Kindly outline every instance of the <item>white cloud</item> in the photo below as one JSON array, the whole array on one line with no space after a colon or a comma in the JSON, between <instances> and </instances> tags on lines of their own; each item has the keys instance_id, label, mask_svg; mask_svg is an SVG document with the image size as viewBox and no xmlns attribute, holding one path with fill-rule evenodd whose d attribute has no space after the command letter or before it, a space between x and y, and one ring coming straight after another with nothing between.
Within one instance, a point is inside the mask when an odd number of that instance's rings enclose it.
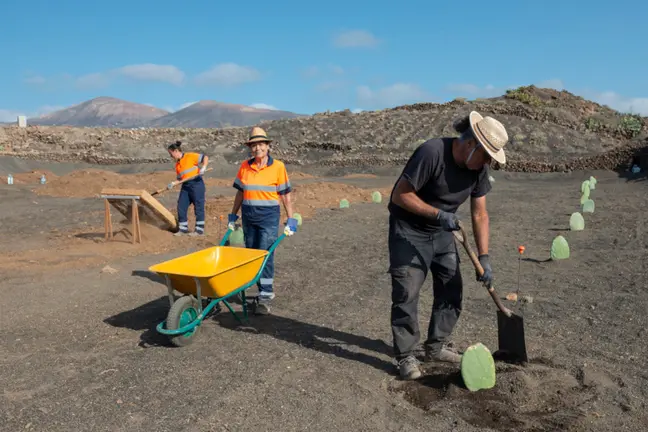
<instances>
[{"instance_id":1,"label":"white cloud","mask_svg":"<svg viewBox=\"0 0 648 432\"><path fill-rule=\"evenodd\" d=\"M613 91L571 90L566 89L564 83L559 79L555 78L538 82L533 85L539 88L548 88L560 91L565 90L602 105L606 105L613 109L623 113L636 113L644 116L648 116L648 97L631 97L623 96ZM482 87L472 84L453 84L447 86L446 90L451 92L458 97L493 97L505 94L506 90L518 88L519 85L504 87L496 87L492 85L487 85Z\"/></svg>"},{"instance_id":2,"label":"white cloud","mask_svg":"<svg viewBox=\"0 0 648 432\"><path fill-rule=\"evenodd\" d=\"M171 65L162 65L147 63L143 64L137 64L124 66L115 70L114 73L132 79L143 81L152 81L168 83L174 85L181 85L184 81L185 77L185 73L175 66Z\"/></svg>"},{"instance_id":3,"label":"white cloud","mask_svg":"<svg viewBox=\"0 0 648 432\"><path fill-rule=\"evenodd\" d=\"M379 44L379 40L370 32L363 30L352 30L343 32L336 35L333 40L334 45L338 47L345 48L374 47Z\"/></svg>"},{"instance_id":4,"label":"white cloud","mask_svg":"<svg viewBox=\"0 0 648 432\"><path fill-rule=\"evenodd\" d=\"M250 105L251 107L259 109L273 110L277 110L277 108L271 105L270 105L263 103L255 103Z\"/></svg>"},{"instance_id":5,"label":"white cloud","mask_svg":"<svg viewBox=\"0 0 648 432\"><path fill-rule=\"evenodd\" d=\"M201 85L211 85L234 86L250 82L258 81L261 77L260 72L253 68L239 65L234 63L224 63L215 66L208 70L197 75L195 79L196 84Z\"/></svg>"},{"instance_id":6,"label":"white cloud","mask_svg":"<svg viewBox=\"0 0 648 432\"><path fill-rule=\"evenodd\" d=\"M32 111L27 111L4 109L0 109L0 122L6 123L7 122L16 122L18 116L23 115L28 118L33 118L56 111L65 108L61 106L52 106L46 105L38 108Z\"/></svg>"},{"instance_id":7,"label":"white cloud","mask_svg":"<svg viewBox=\"0 0 648 432\"><path fill-rule=\"evenodd\" d=\"M148 63L128 65L100 72L95 72L75 77L69 74L63 74L49 78L46 78L39 75L33 75L24 79L24 82L34 85L60 87L72 85L80 89L93 89L104 88L108 86L114 81L121 78L147 82L159 82L166 83L178 86L184 83L185 77L185 73L177 67L172 65L161 65Z\"/></svg>"},{"instance_id":8,"label":"white cloud","mask_svg":"<svg viewBox=\"0 0 648 432\"><path fill-rule=\"evenodd\" d=\"M366 108L374 108L378 109L413 103L422 102L430 99L430 95L416 84L404 83L397 83L393 85L374 90L367 86L361 86L357 88L357 98L360 105Z\"/></svg>"},{"instance_id":9,"label":"white cloud","mask_svg":"<svg viewBox=\"0 0 648 432\"><path fill-rule=\"evenodd\" d=\"M505 94L507 90L516 88L520 86L513 86L499 87L489 84L482 86L466 83L461 84L451 84L446 86L444 90L451 92L456 97L481 98L486 98L500 96ZM535 86L541 88L549 88L557 90L561 90L565 87L560 79L550 79L536 83Z\"/></svg>"},{"instance_id":10,"label":"white cloud","mask_svg":"<svg viewBox=\"0 0 648 432\"><path fill-rule=\"evenodd\" d=\"M589 99L602 105L606 105L613 109L623 113L630 113L639 114L643 116L648 116L648 97L625 97L612 91L607 91L595 93L585 92L583 96L584 98Z\"/></svg>"}]
</instances>

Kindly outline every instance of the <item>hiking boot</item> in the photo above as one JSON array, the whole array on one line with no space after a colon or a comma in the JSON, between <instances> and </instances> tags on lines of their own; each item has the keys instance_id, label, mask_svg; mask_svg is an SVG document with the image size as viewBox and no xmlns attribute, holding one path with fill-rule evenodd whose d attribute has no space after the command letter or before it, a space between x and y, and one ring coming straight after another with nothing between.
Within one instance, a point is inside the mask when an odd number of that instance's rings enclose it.
<instances>
[{"instance_id":1,"label":"hiking boot","mask_svg":"<svg viewBox=\"0 0 648 432\"><path fill-rule=\"evenodd\" d=\"M426 347L425 360L426 362L431 361L441 362L456 363L460 363L462 356L454 349L450 347L444 347L439 350L434 350L430 347Z\"/></svg>"},{"instance_id":2,"label":"hiking boot","mask_svg":"<svg viewBox=\"0 0 648 432\"><path fill-rule=\"evenodd\" d=\"M398 362L398 366L399 372L401 379L406 380L413 380L417 379L421 377L422 373L419 366L419 361L413 356L408 356Z\"/></svg>"}]
</instances>

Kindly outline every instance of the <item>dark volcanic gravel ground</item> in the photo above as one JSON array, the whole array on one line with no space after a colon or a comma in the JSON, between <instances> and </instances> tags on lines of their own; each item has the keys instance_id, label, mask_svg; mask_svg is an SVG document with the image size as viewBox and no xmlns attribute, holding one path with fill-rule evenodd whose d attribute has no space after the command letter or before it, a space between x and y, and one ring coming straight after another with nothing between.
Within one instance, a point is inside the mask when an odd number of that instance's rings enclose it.
<instances>
[{"instance_id":1,"label":"dark volcanic gravel ground","mask_svg":"<svg viewBox=\"0 0 648 432\"><path fill-rule=\"evenodd\" d=\"M241 328L225 313L205 322L194 345L180 349L168 347L152 328L167 315L168 305L164 286L144 271L151 265L185 251L111 261L116 273L101 273L101 267L86 267L59 273L42 270L36 262L31 269L6 273L1 283L0 431L143 430L168 431L266 430L281 431L399 430L454 431L523 431L560 430L581 431L644 430L648 429L646 354L648 251L646 182L627 183L611 174L597 173L596 214L585 215L586 229L581 232L565 232L571 212L578 210L579 187L589 173L534 175L495 173L496 181L489 201L492 234L491 251L498 291L503 295L517 287L517 245L526 245L521 291L535 299L525 312L525 327L531 363L527 368L499 365L498 384L493 390L470 395L456 379L456 369L426 364L428 374L416 383L401 383L391 372L389 319L390 297L386 245L387 213L383 205L354 205L348 210L324 210L277 249L277 298L272 317L252 317L249 326ZM495 306L475 280L469 261L461 251L465 288L464 311L453 340L461 349L477 341L496 349ZM573 249L570 260L546 263L553 236L563 233ZM1 206L2 236L16 228L19 198L13 197L13 206ZM432 298L429 280L420 307L422 328L426 328ZM65 225L65 212L49 212L47 226ZM71 212L83 210L81 200L61 200ZM33 232L24 241L37 246L40 234ZM468 223L467 207L460 212Z\"/></svg>"}]
</instances>

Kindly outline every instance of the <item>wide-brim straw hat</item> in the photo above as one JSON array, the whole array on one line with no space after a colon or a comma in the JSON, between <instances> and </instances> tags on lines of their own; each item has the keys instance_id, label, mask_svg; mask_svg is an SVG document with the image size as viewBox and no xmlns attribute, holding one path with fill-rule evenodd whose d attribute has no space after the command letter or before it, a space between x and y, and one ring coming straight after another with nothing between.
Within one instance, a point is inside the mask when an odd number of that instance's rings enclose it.
<instances>
[{"instance_id":1,"label":"wide-brim straw hat","mask_svg":"<svg viewBox=\"0 0 648 432\"><path fill-rule=\"evenodd\" d=\"M489 116L484 117L475 111L472 111L469 115L469 119L470 127L475 137L478 141L492 158L502 165L506 163L506 157L503 149L509 140L507 132L502 123L495 119Z\"/></svg>"},{"instance_id":2,"label":"wide-brim straw hat","mask_svg":"<svg viewBox=\"0 0 648 432\"><path fill-rule=\"evenodd\" d=\"M248 140L244 143L247 145L254 143L261 142L265 142L270 143L274 140L269 139L265 130L259 127L253 127L251 131Z\"/></svg>"}]
</instances>

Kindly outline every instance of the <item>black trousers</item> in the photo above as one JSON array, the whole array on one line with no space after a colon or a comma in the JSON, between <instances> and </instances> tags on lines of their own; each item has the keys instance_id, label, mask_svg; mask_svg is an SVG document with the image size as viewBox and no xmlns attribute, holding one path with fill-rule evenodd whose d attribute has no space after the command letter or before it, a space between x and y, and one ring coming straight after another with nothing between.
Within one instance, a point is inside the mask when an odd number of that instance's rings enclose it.
<instances>
[{"instance_id":1,"label":"black trousers","mask_svg":"<svg viewBox=\"0 0 648 432\"><path fill-rule=\"evenodd\" d=\"M463 286L459 256L453 233L442 230L427 232L416 229L406 222L390 216L388 240L392 293L391 323L393 338L394 354L397 360L413 355L420 338L418 319L418 309L419 295L429 270L432 274L434 300L425 346L433 352L439 351L448 340L461 314Z\"/></svg>"}]
</instances>

